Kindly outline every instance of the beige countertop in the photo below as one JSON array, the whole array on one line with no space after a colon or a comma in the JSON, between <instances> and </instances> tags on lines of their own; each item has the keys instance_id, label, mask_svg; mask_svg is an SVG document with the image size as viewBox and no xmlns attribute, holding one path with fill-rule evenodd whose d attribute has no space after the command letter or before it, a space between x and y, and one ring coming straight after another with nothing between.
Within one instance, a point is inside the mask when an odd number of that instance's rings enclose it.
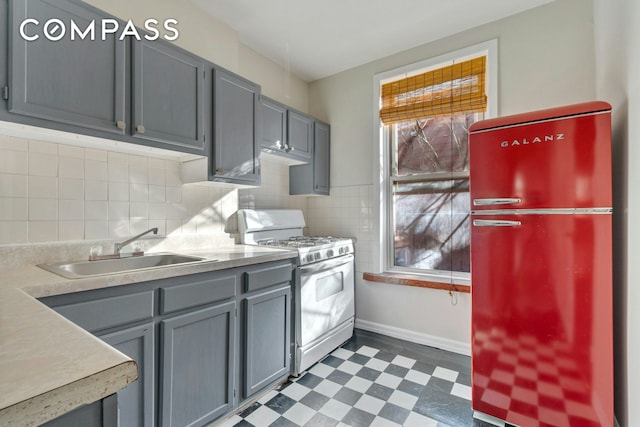
<instances>
[{"instance_id":1,"label":"beige countertop","mask_svg":"<svg viewBox=\"0 0 640 427\"><path fill-rule=\"evenodd\" d=\"M237 245L220 249L181 250L177 253L207 258L202 262L76 279L68 279L46 271L34 265L25 265L3 270L0 274L0 425L28 426L41 424L82 405L94 402L112 394L125 387L137 378L137 368L134 361L42 304L36 298L114 286L120 286L152 280L231 268L266 262L295 258L297 254L292 251L254 246Z\"/></svg>"}]
</instances>

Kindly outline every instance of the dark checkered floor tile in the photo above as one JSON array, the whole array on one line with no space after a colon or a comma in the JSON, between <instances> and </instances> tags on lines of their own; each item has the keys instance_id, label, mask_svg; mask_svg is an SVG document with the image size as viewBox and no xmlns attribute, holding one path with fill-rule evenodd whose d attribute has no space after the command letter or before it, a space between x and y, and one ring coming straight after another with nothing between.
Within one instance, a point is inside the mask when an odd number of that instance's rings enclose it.
<instances>
[{"instance_id":1,"label":"dark checkered floor tile","mask_svg":"<svg viewBox=\"0 0 640 427\"><path fill-rule=\"evenodd\" d=\"M367 332L356 331L353 338L310 369L298 378L293 378L278 389L269 392L252 405L218 425L225 427L332 426L392 427L396 426L419 427L459 427L466 426L483 427L487 424L472 419L470 377L470 361L468 357Z\"/></svg>"}]
</instances>

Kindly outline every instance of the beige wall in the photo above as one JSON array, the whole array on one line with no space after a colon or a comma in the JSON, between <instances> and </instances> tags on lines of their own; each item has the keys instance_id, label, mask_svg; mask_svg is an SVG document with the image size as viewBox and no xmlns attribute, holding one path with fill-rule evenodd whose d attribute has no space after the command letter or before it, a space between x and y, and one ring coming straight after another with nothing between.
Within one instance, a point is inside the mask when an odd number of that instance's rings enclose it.
<instances>
[{"instance_id":1,"label":"beige wall","mask_svg":"<svg viewBox=\"0 0 640 427\"><path fill-rule=\"evenodd\" d=\"M637 308L640 303L640 266L637 261L640 257L640 228L637 221L640 216L640 171L637 167L640 157L640 85L637 78L640 72L640 6L636 0L594 0L595 32L596 47L597 95L613 105L614 241L614 320L615 404L616 416L621 426L640 426L640 409L636 403L640 400L640 370L635 362L640 350L640 313Z\"/></svg>"},{"instance_id":2,"label":"beige wall","mask_svg":"<svg viewBox=\"0 0 640 427\"><path fill-rule=\"evenodd\" d=\"M499 97L498 110L501 115L590 100L595 97L595 71L592 0L558 0L547 5L390 56L310 84L310 113L330 122L332 127L332 168L331 172L332 192L338 190L343 194L358 195L364 186L369 189L370 200L361 207L361 223L369 225L355 230L358 240L356 247L358 276L357 291L357 319L361 321L397 328L409 335L423 336L425 341L452 340L468 348L470 337L470 303L468 295L459 295L457 305L452 305L447 292L406 288L363 281L361 273L376 268L371 261L378 253L376 238L376 201L379 197L374 180L378 161L376 151L377 137L374 133L374 104L373 93L374 75L379 73L497 38L499 50ZM334 195L328 199L310 200L309 211L325 209L338 217L345 208L339 203L333 203ZM312 231L335 234L336 224L313 222Z\"/></svg>"},{"instance_id":3,"label":"beige wall","mask_svg":"<svg viewBox=\"0 0 640 427\"><path fill-rule=\"evenodd\" d=\"M547 5L400 53L335 75L310 84L310 113L332 124L332 185L355 185L373 182L371 153L375 143L372 124L373 98L373 79L375 74L413 63L496 38L499 45L499 114L503 115L593 99L595 95L594 77L593 24L592 2L588 0L558 0Z\"/></svg>"}]
</instances>

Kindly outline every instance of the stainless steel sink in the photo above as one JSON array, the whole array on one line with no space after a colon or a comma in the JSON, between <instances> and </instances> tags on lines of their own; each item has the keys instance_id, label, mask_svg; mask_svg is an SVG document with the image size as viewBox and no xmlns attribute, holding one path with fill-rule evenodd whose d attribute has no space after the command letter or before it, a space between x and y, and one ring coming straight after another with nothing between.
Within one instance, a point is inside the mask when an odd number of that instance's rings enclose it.
<instances>
[{"instance_id":1,"label":"stainless steel sink","mask_svg":"<svg viewBox=\"0 0 640 427\"><path fill-rule=\"evenodd\" d=\"M182 265L188 263L195 263L205 261L215 261L200 257L183 255L171 253L157 253L140 256L135 256L111 259L92 261L83 261L39 264L38 267L67 278L80 278L112 274L129 272L178 265Z\"/></svg>"}]
</instances>

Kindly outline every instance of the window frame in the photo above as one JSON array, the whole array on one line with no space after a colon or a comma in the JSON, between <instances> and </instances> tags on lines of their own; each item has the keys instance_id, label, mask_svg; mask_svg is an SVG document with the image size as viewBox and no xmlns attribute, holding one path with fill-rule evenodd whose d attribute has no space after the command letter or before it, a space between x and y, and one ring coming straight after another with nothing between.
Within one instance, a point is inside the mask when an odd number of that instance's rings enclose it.
<instances>
[{"instance_id":1,"label":"window frame","mask_svg":"<svg viewBox=\"0 0 640 427\"><path fill-rule=\"evenodd\" d=\"M486 71L487 99L487 109L484 115L485 119L497 116L498 94L498 42L496 38L481 43L381 73L374 75L374 110L373 114L374 138L377 137L377 150L374 149L374 182L373 194L378 196L373 199L374 219L374 246L378 246L374 254L373 265L375 271L379 273L403 273L420 276L427 280L465 285L470 285L470 274L466 273L438 270L421 270L394 266L394 234L392 208L389 204L392 199L391 180L391 171L393 160L391 149L392 145L389 137L379 117L381 85L388 82L413 75L419 74L427 70L454 60L458 61L481 55L487 55ZM456 177L459 173L452 174L447 173L447 177L451 176ZM461 173L468 178L468 172Z\"/></svg>"}]
</instances>

